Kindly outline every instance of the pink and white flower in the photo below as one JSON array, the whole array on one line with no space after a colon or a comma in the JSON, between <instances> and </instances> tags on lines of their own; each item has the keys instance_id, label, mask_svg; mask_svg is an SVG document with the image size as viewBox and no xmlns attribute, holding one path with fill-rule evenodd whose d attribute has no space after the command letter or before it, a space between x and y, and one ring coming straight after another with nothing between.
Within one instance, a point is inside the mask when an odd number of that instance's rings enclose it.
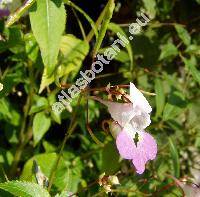
<instances>
[{"instance_id":1,"label":"pink and white flower","mask_svg":"<svg viewBox=\"0 0 200 197\"><path fill-rule=\"evenodd\" d=\"M139 141L135 142L136 130L135 133L132 129L128 128L123 128L121 132L117 135L116 142L117 148L122 158L126 159L131 160L136 169L137 174L141 174L144 172L145 168L145 164L150 160L154 160L156 156L157 152L157 145L155 139L148 133L144 131L142 131L138 132L138 140Z\"/></svg>"},{"instance_id":2,"label":"pink and white flower","mask_svg":"<svg viewBox=\"0 0 200 197\"><path fill-rule=\"evenodd\" d=\"M137 89L133 83L130 83L130 95L126 95L131 102L132 103L120 103L109 101L103 100L97 97L93 98L96 100L107 106L110 113L114 121L110 125L110 129L112 134L115 139L116 137L116 142L117 148L122 158L126 159L131 160L136 169L137 173L141 174L144 172L147 161L155 159L157 152L157 145L155 139L151 135L144 131L145 128L150 125L151 122L150 117L150 113L152 109L148 102L141 92ZM139 137L136 140L136 135Z\"/></svg>"},{"instance_id":3,"label":"pink and white flower","mask_svg":"<svg viewBox=\"0 0 200 197\"><path fill-rule=\"evenodd\" d=\"M150 113L152 109L148 102L141 92L137 89L133 83L130 83L130 95L126 95L131 102L132 103L121 103L103 100L97 97L94 97L95 100L97 100L108 107L108 110L111 115L112 118L116 121L123 127L127 124L130 123L132 126L134 130L140 130L144 129L148 126L149 126L151 122L150 117Z\"/></svg>"}]
</instances>

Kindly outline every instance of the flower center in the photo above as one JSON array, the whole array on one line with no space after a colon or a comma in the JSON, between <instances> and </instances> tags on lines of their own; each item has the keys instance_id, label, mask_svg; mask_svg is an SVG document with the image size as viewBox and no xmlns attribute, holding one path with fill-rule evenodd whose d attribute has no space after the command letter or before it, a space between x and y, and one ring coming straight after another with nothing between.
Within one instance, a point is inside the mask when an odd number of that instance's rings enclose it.
<instances>
[{"instance_id":1,"label":"flower center","mask_svg":"<svg viewBox=\"0 0 200 197\"><path fill-rule=\"evenodd\" d=\"M136 146L136 148L139 141L139 135L136 131L134 138L133 139Z\"/></svg>"}]
</instances>

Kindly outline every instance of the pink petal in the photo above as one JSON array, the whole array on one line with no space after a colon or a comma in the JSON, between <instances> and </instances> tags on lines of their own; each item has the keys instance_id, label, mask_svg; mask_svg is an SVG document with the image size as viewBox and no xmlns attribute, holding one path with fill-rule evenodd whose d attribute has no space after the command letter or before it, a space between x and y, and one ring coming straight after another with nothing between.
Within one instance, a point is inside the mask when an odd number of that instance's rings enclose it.
<instances>
[{"instance_id":1,"label":"pink petal","mask_svg":"<svg viewBox=\"0 0 200 197\"><path fill-rule=\"evenodd\" d=\"M139 141L137 144L137 148L134 142L134 134L132 137L129 133L131 132L123 131L117 136L116 143L117 147L120 154L122 158L132 160L133 163L136 169L137 173L141 174L143 173L145 169L145 165L148 160L152 160L155 159L157 152L157 146L156 142L153 137L149 134L145 132L139 132Z\"/></svg>"},{"instance_id":2,"label":"pink petal","mask_svg":"<svg viewBox=\"0 0 200 197\"><path fill-rule=\"evenodd\" d=\"M138 156L137 159L133 159L132 162L136 169L136 172L139 174L143 174L143 173L145 170L145 165L147 161L144 161L142 156Z\"/></svg>"},{"instance_id":3,"label":"pink petal","mask_svg":"<svg viewBox=\"0 0 200 197\"><path fill-rule=\"evenodd\" d=\"M122 132L121 131L117 137L116 142L116 143L118 150L122 158L127 159L132 159L134 156L136 149L135 144L133 140L129 134L127 132L123 131Z\"/></svg>"},{"instance_id":4,"label":"pink petal","mask_svg":"<svg viewBox=\"0 0 200 197\"><path fill-rule=\"evenodd\" d=\"M142 139L138 144L138 150L139 148L141 152L143 151L146 156L147 159L150 160L154 160L156 158L157 152L157 144L155 140L149 133L145 132L141 132L142 134L143 141Z\"/></svg>"}]
</instances>

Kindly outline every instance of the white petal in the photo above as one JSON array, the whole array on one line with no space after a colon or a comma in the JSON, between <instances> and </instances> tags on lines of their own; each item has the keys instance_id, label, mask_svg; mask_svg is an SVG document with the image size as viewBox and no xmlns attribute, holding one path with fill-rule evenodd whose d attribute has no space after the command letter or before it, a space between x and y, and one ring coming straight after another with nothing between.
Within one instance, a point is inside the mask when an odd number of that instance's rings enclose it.
<instances>
[{"instance_id":1,"label":"white petal","mask_svg":"<svg viewBox=\"0 0 200 197\"><path fill-rule=\"evenodd\" d=\"M132 118L136 115L137 115L138 112L133 109L133 104L131 103L120 103L114 102L103 100L97 97L92 97L96 100L97 100L108 107L108 110L111 115L112 118L116 121L123 127L128 123L129 123Z\"/></svg>"},{"instance_id":2,"label":"white petal","mask_svg":"<svg viewBox=\"0 0 200 197\"><path fill-rule=\"evenodd\" d=\"M133 111L132 104L130 103L113 103L111 102L108 106L108 110L111 115L112 118L116 121L123 127L135 116L135 112Z\"/></svg>"},{"instance_id":3,"label":"white petal","mask_svg":"<svg viewBox=\"0 0 200 197\"><path fill-rule=\"evenodd\" d=\"M139 130L140 131L144 129L148 126L149 126L151 122L150 117L150 115L148 113L142 112L141 115L137 115L132 118L130 122L130 123L135 130Z\"/></svg>"},{"instance_id":4,"label":"white petal","mask_svg":"<svg viewBox=\"0 0 200 197\"><path fill-rule=\"evenodd\" d=\"M134 84L130 82L130 96L131 102L132 102L134 107L137 106L138 106L142 109L141 110L147 113L149 113L153 110L152 109L148 102L141 92L136 88Z\"/></svg>"}]
</instances>

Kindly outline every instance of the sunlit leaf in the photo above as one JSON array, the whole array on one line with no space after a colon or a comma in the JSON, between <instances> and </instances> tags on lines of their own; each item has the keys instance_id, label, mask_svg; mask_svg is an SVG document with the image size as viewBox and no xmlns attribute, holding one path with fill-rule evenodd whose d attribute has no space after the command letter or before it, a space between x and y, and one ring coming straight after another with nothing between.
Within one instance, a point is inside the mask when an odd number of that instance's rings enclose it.
<instances>
[{"instance_id":1,"label":"sunlit leaf","mask_svg":"<svg viewBox=\"0 0 200 197\"><path fill-rule=\"evenodd\" d=\"M122 35L126 37L127 40L129 40L128 36L127 36L122 28L118 25L114 23L110 23L108 27L108 29L109 29L115 33L117 34L118 32ZM132 70L134 66L134 60L132 47L130 42L129 44L126 45L126 48L129 56L131 68ZM118 55L120 55L119 53Z\"/></svg>"},{"instance_id":2,"label":"sunlit leaf","mask_svg":"<svg viewBox=\"0 0 200 197\"><path fill-rule=\"evenodd\" d=\"M178 34L178 35L185 45L188 45L186 46L190 45L191 41L191 38L188 32L183 26L179 25L175 25L175 28Z\"/></svg>"},{"instance_id":3,"label":"sunlit leaf","mask_svg":"<svg viewBox=\"0 0 200 197\"><path fill-rule=\"evenodd\" d=\"M45 69L43 74L42 81L40 87L40 91L38 92L42 92L44 88L54 82L55 80L60 78L64 76L69 76L71 80L72 79L75 77L79 70L82 64L82 63L89 51L89 46L87 42L82 40L78 39L72 35L66 35L62 37L60 46L60 50L62 54L63 55L61 64L57 69L54 75L50 77L47 76L47 70ZM70 76L68 75L71 74Z\"/></svg>"},{"instance_id":4,"label":"sunlit leaf","mask_svg":"<svg viewBox=\"0 0 200 197\"><path fill-rule=\"evenodd\" d=\"M62 157L59 165L56 171L54 182L54 186L58 188L60 192L61 191L65 188L70 191L74 192L77 191L78 184L80 183L81 175L81 171L83 167L80 158L78 158L74 159L74 154L72 153L64 152L64 155L65 159ZM57 159L57 154L55 153L46 153L42 154L36 155L35 156L27 161L23 169L23 171L21 175L20 180L27 181L36 182L35 177L35 176L32 169L33 167L33 160L35 160L40 167L45 176L49 178ZM73 165L71 161L75 162L73 163Z\"/></svg>"},{"instance_id":5,"label":"sunlit leaf","mask_svg":"<svg viewBox=\"0 0 200 197\"><path fill-rule=\"evenodd\" d=\"M96 55L100 48L104 38L107 30L108 28L108 26L112 17L115 6L115 4L114 0L109 0L106 8L107 8L105 12L104 18L100 27L99 33L94 47L93 54L94 55Z\"/></svg>"},{"instance_id":6,"label":"sunlit leaf","mask_svg":"<svg viewBox=\"0 0 200 197\"><path fill-rule=\"evenodd\" d=\"M44 97L40 97L36 95L35 95L33 99L34 99L34 103L31 108L29 112L29 114L32 114L38 112L47 108L48 106L48 100Z\"/></svg>"},{"instance_id":7,"label":"sunlit leaf","mask_svg":"<svg viewBox=\"0 0 200 197\"><path fill-rule=\"evenodd\" d=\"M180 174L180 162L177 148L175 144L171 138L169 138L169 145L172 159L173 163L174 175L175 177L179 178Z\"/></svg>"},{"instance_id":8,"label":"sunlit leaf","mask_svg":"<svg viewBox=\"0 0 200 197\"><path fill-rule=\"evenodd\" d=\"M197 67L197 62L195 56L191 56L191 57L190 59L184 58L186 57L181 56L182 59L185 64L186 67L189 71L193 77L195 81L199 83L200 85L200 72L197 68L196 65Z\"/></svg>"},{"instance_id":9,"label":"sunlit leaf","mask_svg":"<svg viewBox=\"0 0 200 197\"><path fill-rule=\"evenodd\" d=\"M14 195L14 196L25 197L50 197L49 193L47 191L37 184L28 182L16 181L8 181L10 182L0 183L0 189L4 190Z\"/></svg>"},{"instance_id":10,"label":"sunlit leaf","mask_svg":"<svg viewBox=\"0 0 200 197\"><path fill-rule=\"evenodd\" d=\"M144 5L144 7L147 13L152 19L155 18L156 14L156 10L157 6L156 5L156 1L154 0L142 0Z\"/></svg>"},{"instance_id":11,"label":"sunlit leaf","mask_svg":"<svg viewBox=\"0 0 200 197\"><path fill-rule=\"evenodd\" d=\"M155 81L155 85L156 101L156 117L160 116L162 114L164 107L165 101L165 97L162 81L160 79L156 79Z\"/></svg>"},{"instance_id":12,"label":"sunlit leaf","mask_svg":"<svg viewBox=\"0 0 200 197\"><path fill-rule=\"evenodd\" d=\"M159 59L160 60L166 59L170 57L174 57L174 56L178 55L178 51L177 47L173 44L169 42L169 43L166 44L162 47L161 52Z\"/></svg>"},{"instance_id":13,"label":"sunlit leaf","mask_svg":"<svg viewBox=\"0 0 200 197\"><path fill-rule=\"evenodd\" d=\"M51 122L50 118L45 115L45 112L41 112L37 113L34 117L33 122L33 131L34 145L38 145L36 144L41 140L44 135L48 130L50 128Z\"/></svg>"},{"instance_id":14,"label":"sunlit leaf","mask_svg":"<svg viewBox=\"0 0 200 197\"><path fill-rule=\"evenodd\" d=\"M33 32L34 35L40 47L41 53L42 53L42 57L45 67L47 70L47 75L51 75L55 69L57 61L57 56L58 56L61 39L65 28L66 17L64 5L62 1L60 0L37 0L37 1L32 7L30 11L30 19Z\"/></svg>"}]
</instances>

